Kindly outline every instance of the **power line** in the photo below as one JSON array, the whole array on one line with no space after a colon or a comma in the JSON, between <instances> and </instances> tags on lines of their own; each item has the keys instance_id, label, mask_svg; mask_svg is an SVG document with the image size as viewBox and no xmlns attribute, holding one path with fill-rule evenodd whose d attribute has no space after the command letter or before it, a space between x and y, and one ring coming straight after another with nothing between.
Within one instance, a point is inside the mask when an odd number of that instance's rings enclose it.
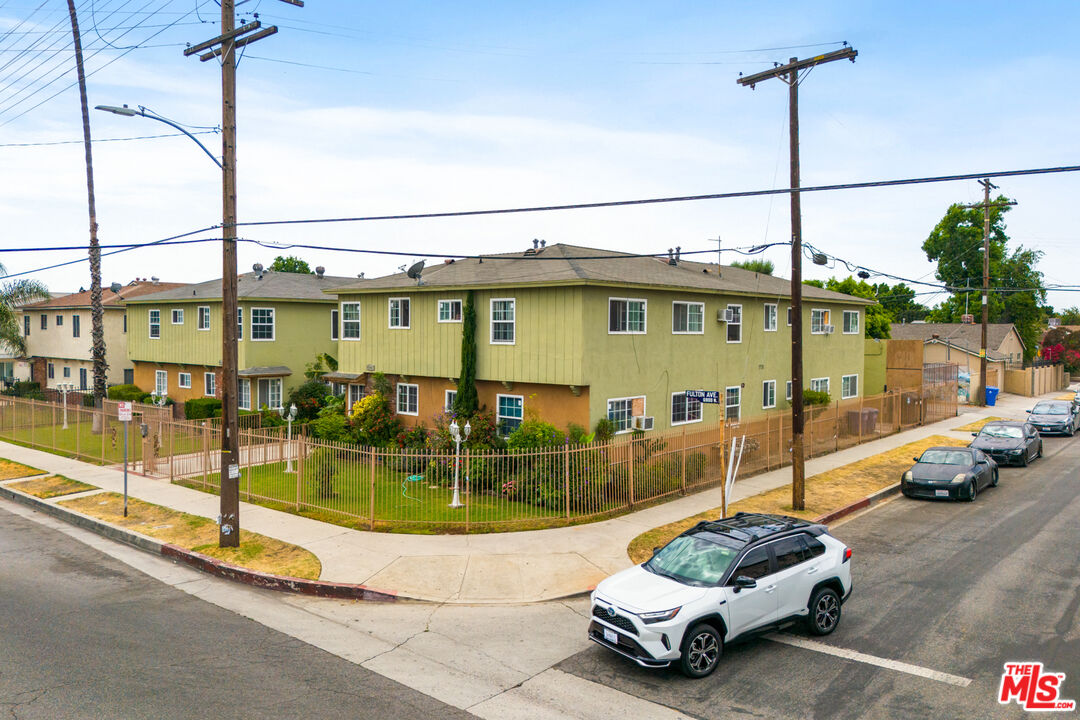
<instances>
[{"instance_id":1,"label":"power line","mask_svg":"<svg viewBox=\"0 0 1080 720\"><path fill-rule=\"evenodd\" d=\"M167 133L165 134L111 138L97 138L93 140L94 143L130 141L176 137L183 137L182 133ZM30 143L4 143L0 144L0 148L9 147L32 147L51 146L73 144L82 144L84 140L69 140L65 141L42 142ZM217 134L216 130L206 130L191 133L194 135Z\"/></svg>"}]
</instances>

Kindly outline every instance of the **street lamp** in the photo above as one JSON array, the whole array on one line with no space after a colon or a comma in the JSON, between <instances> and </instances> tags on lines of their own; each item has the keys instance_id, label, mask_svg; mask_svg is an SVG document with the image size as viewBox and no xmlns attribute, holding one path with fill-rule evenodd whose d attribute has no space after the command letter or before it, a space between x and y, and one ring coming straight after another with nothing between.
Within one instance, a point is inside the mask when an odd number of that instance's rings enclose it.
<instances>
[{"instance_id":1,"label":"street lamp","mask_svg":"<svg viewBox=\"0 0 1080 720\"><path fill-rule=\"evenodd\" d=\"M62 396L63 410L63 430L68 430L67 402L67 393L74 391L75 387L73 383L69 382L61 382L56 385L57 390L61 392Z\"/></svg>"},{"instance_id":2,"label":"street lamp","mask_svg":"<svg viewBox=\"0 0 1080 720\"><path fill-rule=\"evenodd\" d=\"M460 447L463 437L455 418L452 422L449 428L452 437L455 442L456 449L455 454L455 467L453 493L452 501L448 506L452 508L459 508L464 506L460 500L459 487L460 453ZM471 431L471 425L467 420L464 430L464 438L467 439Z\"/></svg>"},{"instance_id":3,"label":"street lamp","mask_svg":"<svg viewBox=\"0 0 1080 720\"><path fill-rule=\"evenodd\" d=\"M161 394L155 389L151 394L150 398L152 403L153 404L159 407L163 407L165 405L167 398L167 394Z\"/></svg>"},{"instance_id":4,"label":"street lamp","mask_svg":"<svg viewBox=\"0 0 1080 720\"><path fill-rule=\"evenodd\" d=\"M120 107L103 105L96 106L95 109L122 116L139 116L144 117L162 122L178 130L187 136L203 150L219 168L223 168L221 162L193 135L180 125L172 121L149 110L143 106L138 106L137 110L130 108L126 104Z\"/></svg>"},{"instance_id":5,"label":"street lamp","mask_svg":"<svg viewBox=\"0 0 1080 720\"><path fill-rule=\"evenodd\" d=\"M279 413L283 419L287 420L287 436L286 451L287 455L285 473L293 473L292 462L292 457L287 453L291 452L291 426L297 415L297 406L292 402L287 415L283 407L278 408Z\"/></svg>"}]
</instances>

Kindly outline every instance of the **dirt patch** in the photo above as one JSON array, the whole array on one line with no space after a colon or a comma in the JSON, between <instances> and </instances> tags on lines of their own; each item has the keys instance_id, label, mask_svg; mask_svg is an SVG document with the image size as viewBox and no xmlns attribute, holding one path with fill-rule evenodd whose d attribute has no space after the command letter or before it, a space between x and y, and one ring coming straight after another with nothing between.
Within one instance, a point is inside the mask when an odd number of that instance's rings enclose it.
<instances>
[{"instance_id":1,"label":"dirt patch","mask_svg":"<svg viewBox=\"0 0 1080 720\"><path fill-rule=\"evenodd\" d=\"M98 489L97 487L58 475L48 476L48 477L11 483L7 486L39 498L45 499Z\"/></svg>"},{"instance_id":2,"label":"dirt patch","mask_svg":"<svg viewBox=\"0 0 1080 720\"><path fill-rule=\"evenodd\" d=\"M83 498L61 501L61 505L101 520L180 547L202 553L248 569L279 575L318 580L322 566L314 554L298 546L248 531L241 531L241 546L234 548L218 548L218 527L212 520L129 498L127 518L123 514L123 496L116 493L103 493Z\"/></svg>"},{"instance_id":3,"label":"dirt patch","mask_svg":"<svg viewBox=\"0 0 1080 720\"><path fill-rule=\"evenodd\" d=\"M987 423L999 421L1008 420L1008 418L994 416L982 418L963 426L951 429L954 432L979 432Z\"/></svg>"},{"instance_id":4,"label":"dirt patch","mask_svg":"<svg viewBox=\"0 0 1080 720\"><path fill-rule=\"evenodd\" d=\"M931 446L966 446L967 441L952 437L935 435L807 478L805 485L805 510L796 512L792 509L790 484L744 499L728 506L728 515L741 511L784 514L807 519L811 519L846 506L888 486L898 483L901 475L913 464L913 458ZM701 521L721 517L721 508L714 508L688 518L650 530L632 540L626 552L634 563L644 562L651 556L653 548L664 545L677 535Z\"/></svg>"},{"instance_id":5,"label":"dirt patch","mask_svg":"<svg viewBox=\"0 0 1080 720\"><path fill-rule=\"evenodd\" d=\"M17 478L44 474L44 471L12 461L4 459L0 459L0 481Z\"/></svg>"}]
</instances>

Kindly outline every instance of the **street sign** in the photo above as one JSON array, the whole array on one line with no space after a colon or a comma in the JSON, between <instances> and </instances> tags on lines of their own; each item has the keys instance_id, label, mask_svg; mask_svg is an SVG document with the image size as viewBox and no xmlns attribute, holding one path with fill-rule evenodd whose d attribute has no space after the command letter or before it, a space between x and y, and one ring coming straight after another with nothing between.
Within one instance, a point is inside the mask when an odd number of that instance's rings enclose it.
<instances>
[{"instance_id":1,"label":"street sign","mask_svg":"<svg viewBox=\"0 0 1080 720\"><path fill-rule=\"evenodd\" d=\"M130 422L133 418L133 409L132 402L128 401L122 401L118 403L118 417L121 422Z\"/></svg>"},{"instance_id":2,"label":"street sign","mask_svg":"<svg viewBox=\"0 0 1080 720\"><path fill-rule=\"evenodd\" d=\"M719 391L693 390L686 390L685 395L687 399L697 399L699 402L707 404L720 404Z\"/></svg>"}]
</instances>

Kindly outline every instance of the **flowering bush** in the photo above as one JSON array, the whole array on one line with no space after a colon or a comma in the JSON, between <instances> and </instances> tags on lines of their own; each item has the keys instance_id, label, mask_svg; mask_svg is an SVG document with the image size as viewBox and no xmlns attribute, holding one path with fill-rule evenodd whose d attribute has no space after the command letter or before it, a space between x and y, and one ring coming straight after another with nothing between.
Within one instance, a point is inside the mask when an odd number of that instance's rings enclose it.
<instances>
[{"instance_id":1,"label":"flowering bush","mask_svg":"<svg viewBox=\"0 0 1080 720\"><path fill-rule=\"evenodd\" d=\"M374 446L388 446L401 430L400 420L394 415L389 399L377 391L354 403L348 414L348 419L359 444Z\"/></svg>"},{"instance_id":2,"label":"flowering bush","mask_svg":"<svg viewBox=\"0 0 1080 720\"><path fill-rule=\"evenodd\" d=\"M1056 362L1060 361L1065 350L1064 345L1060 343L1043 347L1041 351L1041 356L1046 360L1052 362Z\"/></svg>"}]
</instances>

